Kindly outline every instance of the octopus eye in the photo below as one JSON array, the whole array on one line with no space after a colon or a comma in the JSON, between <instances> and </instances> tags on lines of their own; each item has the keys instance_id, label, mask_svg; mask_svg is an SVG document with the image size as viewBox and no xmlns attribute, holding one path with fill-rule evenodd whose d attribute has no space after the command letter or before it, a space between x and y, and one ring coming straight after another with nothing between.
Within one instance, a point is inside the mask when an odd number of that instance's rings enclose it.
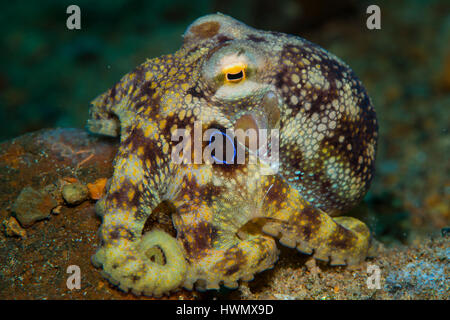
<instances>
[{"instance_id":1,"label":"octopus eye","mask_svg":"<svg viewBox=\"0 0 450 320\"><path fill-rule=\"evenodd\" d=\"M244 78L244 74L243 70L241 70L237 73L227 73L226 76L228 81L239 81L243 79Z\"/></svg>"},{"instance_id":2,"label":"octopus eye","mask_svg":"<svg viewBox=\"0 0 450 320\"><path fill-rule=\"evenodd\" d=\"M245 72L246 66L242 65L234 65L224 69L223 72L225 76L225 81L229 83L234 83L239 82L243 80L245 80L246 75Z\"/></svg>"}]
</instances>

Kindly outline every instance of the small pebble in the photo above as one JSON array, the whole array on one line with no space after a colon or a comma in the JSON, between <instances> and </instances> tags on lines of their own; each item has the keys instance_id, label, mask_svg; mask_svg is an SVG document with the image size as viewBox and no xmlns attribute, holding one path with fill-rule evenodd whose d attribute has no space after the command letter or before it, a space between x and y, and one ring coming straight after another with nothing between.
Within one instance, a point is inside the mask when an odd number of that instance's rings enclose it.
<instances>
[{"instance_id":1,"label":"small pebble","mask_svg":"<svg viewBox=\"0 0 450 320\"><path fill-rule=\"evenodd\" d=\"M71 205L75 205L79 204L88 198L88 193L89 195L88 189L86 186L80 183L73 183L71 184L65 185L62 189L62 194L64 199L67 203Z\"/></svg>"},{"instance_id":2,"label":"small pebble","mask_svg":"<svg viewBox=\"0 0 450 320\"><path fill-rule=\"evenodd\" d=\"M315 259L311 257L311 258L306 261L305 264L308 270L313 276L317 276L320 272L321 271L319 267L317 266L316 261Z\"/></svg>"},{"instance_id":3,"label":"small pebble","mask_svg":"<svg viewBox=\"0 0 450 320\"><path fill-rule=\"evenodd\" d=\"M88 183L87 185L89 192L89 197L93 200L97 200L101 198L104 194L105 188L107 182L107 178L99 178L101 179L97 179L94 183Z\"/></svg>"},{"instance_id":4,"label":"small pebble","mask_svg":"<svg viewBox=\"0 0 450 320\"><path fill-rule=\"evenodd\" d=\"M4 220L3 224L5 228L5 232L8 237L15 237L26 238L26 231L23 229L15 218L11 216L8 220Z\"/></svg>"},{"instance_id":5,"label":"small pebble","mask_svg":"<svg viewBox=\"0 0 450 320\"><path fill-rule=\"evenodd\" d=\"M60 205L59 205L53 209L52 208L52 212L51 210L52 214L57 215L62 211L60 210L64 207Z\"/></svg>"},{"instance_id":6,"label":"small pebble","mask_svg":"<svg viewBox=\"0 0 450 320\"><path fill-rule=\"evenodd\" d=\"M297 299L293 296L285 294L274 294L275 298L278 300L295 300Z\"/></svg>"}]
</instances>

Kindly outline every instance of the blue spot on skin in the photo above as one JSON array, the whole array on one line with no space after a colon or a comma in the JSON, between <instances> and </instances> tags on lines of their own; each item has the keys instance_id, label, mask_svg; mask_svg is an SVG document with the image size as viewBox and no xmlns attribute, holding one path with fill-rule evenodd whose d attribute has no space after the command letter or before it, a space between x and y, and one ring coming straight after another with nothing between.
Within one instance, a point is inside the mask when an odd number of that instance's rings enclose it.
<instances>
[{"instance_id":1,"label":"blue spot on skin","mask_svg":"<svg viewBox=\"0 0 450 320\"><path fill-rule=\"evenodd\" d=\"M233 147L233 156L231 162L229 163L225 161L220 160L213 155L212 156L215 161L220 164L233 164L236 156L236 147L235 147L233 139L228 135L218 130L215 132L217 132L221 134L227 138L231 143ZM210 137L209 143L211 143L213 138L215 134L212 134Z\"/></svg>"}]
</instances>

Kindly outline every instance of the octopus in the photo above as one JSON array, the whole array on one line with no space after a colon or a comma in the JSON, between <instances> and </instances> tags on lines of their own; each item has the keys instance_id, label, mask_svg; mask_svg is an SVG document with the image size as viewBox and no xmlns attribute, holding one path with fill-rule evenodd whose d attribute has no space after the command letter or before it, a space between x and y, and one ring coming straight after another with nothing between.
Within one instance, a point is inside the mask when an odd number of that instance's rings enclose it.
<instances>
[{"instance_id":1,"label":"octopus","mask_svg":"<svg viewBox=\"0 0 450 320\"><path fill-rule=\"evenodd\" d=\"M367 225L355 218L341 215L361 201L368 189L374 173L378 125L372 102L361 82L347 64L324 49L300 37L276 32L256 30L224 14L213 14L198 18L185 30L182 47L174 53L148 60L126 75L112 87L93 101L87 126L91 133L120 137L119 149L114 160L114 171L108 185L106 195L97 202L96 209L103 221L99 229L100 244L91 261L112 284L127 292L158 297L182 288L203 290L238 287L240 281L251 281L255 274L274 267L279 255L278 243L333 265L357 265L374 253L375 241ZM245 162L221 161L211 152L212 158L198 156L215 142L220 146L218 135L205 135L212 130L227 137L226 141L232 141L234 150L244 150ZM169 203L174 209L167 218L173 225L173 234L156 225L144 228L161 203ZM276 132L278 136L270 139L264 152L250 142L249 136L231 136L225 133L232 129L257 132L257 138L263 140L263 132ZM174 157L180 142L174 138L182 128L183 148L180 162ZM201 130L200 141L195 136L195 129ZM278 156L267 160L269 154Z\"/></svg>"}]
</instances>

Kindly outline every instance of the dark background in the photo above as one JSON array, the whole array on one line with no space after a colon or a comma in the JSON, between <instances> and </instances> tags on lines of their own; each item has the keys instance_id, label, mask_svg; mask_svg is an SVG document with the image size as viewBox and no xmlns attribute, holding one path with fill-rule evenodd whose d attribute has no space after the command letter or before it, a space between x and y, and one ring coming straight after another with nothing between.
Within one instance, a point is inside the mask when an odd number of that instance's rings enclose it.
<instances>
[{"instance_id":1,"label":"dark background","mask_svg":"<svg viewBox=\"0 0 450 320\"><path fill-rule=\"evenodd\" d=\"M362 80L374 102L380 124L380 135L376 178L364 204L357 210L385 242L414 242L424 234L435 231L449 224L450 180L449 154L450 140L448 133L450 100L450 1L374 1L242 0L183 1L179 0L89 1L58 1L40 0L3 4L0 13L1 36L0 45L0 142L25 133L48 127L85 127L90 101L114 84L123 75L146 59L174 51L181 46L183 30L195 19L205 14L219 11L232 16L253 27L299 35L322 46L348 63ZM382 29L371 31L366 28L366 7L371 4L379 4L382 15ZM76 3L81 9L81 30L67 30L66 25L66 7Z\"/></svg>"}]
</instances>

